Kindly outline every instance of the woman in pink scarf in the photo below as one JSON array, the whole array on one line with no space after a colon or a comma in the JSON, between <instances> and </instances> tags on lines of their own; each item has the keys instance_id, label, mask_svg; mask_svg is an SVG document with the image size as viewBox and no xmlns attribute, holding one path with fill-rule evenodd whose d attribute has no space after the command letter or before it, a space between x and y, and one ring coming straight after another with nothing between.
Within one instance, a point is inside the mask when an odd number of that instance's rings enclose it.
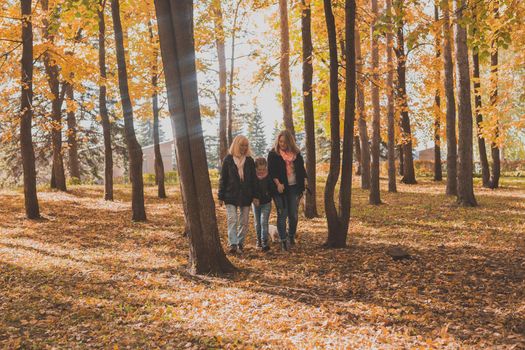
<instances>
[{"instance_id":1,"label":"woman in pink scarf","mask_svg":"<svg viewBox=\"0 0 525 350\"><path fill-rule=\"evenodd\" d=\"M273 148L268 155L268 171L274 185L273 191L273 197L277 210L277 226L281 242L281 246L282 250L289 250L289 247L295 245L295 241L298 219L298 206L299 200L307 186L306 179L306 172L303 158L292 134L288 130L280 131Z\"/></svg>"}]
</instances>

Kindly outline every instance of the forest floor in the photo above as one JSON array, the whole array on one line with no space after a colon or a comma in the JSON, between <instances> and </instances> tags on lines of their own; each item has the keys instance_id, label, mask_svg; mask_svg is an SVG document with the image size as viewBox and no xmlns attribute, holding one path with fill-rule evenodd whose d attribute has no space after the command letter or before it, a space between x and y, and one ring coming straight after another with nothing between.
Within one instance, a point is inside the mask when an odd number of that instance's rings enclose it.
<instances>
[{"instance_id":1,"label":"forest floor","mask_svg":"<svg viewBox=\"0 0 525 350\"><path fill-rule=\"evenodd\" d=\"M476 193L480 206L476 208L458 208L453 198L444 195L444 184L422 179L417 186L398 185L398 194L382 193L383 206L367 205L367 193L354 184L353 202L349 248L333 250L320 248L326 237L325 218L307 220L301 217L298 231L299 241L291 253L281 253L275 243L269 255L256 251L254 233L251 227L245 254L230 258L240 271L227 277L193 276L187 273L188 242L182 235L183 220L178 187L168 187L168 200L158 200L154 186L146 189L148 223L130 222L130 188L117 186L115 203L102 201L102 186L76 186L66 194L43 189L39 194L44 220L27 222L23 215L23 198L20 191L2 190L0 197L0 348L44 349L49 348L85 349L92 348L117 349L181 348L194 349L223 348L331 349L465 348L525 349L525 183L523 179L502 179L502 188L495 191L483 189L477 184ZM407 248L413 259L396 261L386 254L387 247L400 244ZM218 208L219 225L225 242L225 209ZM321 189L318 203L323 203Z\"/></svg>"}]
</instances>

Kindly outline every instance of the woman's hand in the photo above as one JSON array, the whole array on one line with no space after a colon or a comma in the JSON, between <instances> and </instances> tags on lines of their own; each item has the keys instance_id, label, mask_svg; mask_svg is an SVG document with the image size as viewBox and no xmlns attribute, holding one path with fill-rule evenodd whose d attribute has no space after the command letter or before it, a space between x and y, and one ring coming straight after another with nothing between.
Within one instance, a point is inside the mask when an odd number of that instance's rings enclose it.
<instances>
[{"instance_id":1,"label":"woman's hand","mask_svg":"<svg viewBox=\"0 0 525 350\"><path fill-rule=\"evenodd\" d=\"M283 184L279 183L277 186L277 188L278 192L282 194L284 192L285 186Z\"/></svg>"}]
</instances>

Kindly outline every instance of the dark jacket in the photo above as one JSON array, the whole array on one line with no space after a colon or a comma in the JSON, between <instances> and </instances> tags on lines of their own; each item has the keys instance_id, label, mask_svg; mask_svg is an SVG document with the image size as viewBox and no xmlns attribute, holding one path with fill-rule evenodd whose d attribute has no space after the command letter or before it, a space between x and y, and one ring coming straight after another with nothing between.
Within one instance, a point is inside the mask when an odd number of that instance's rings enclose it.
<instances>
[{"instance_id":1,"label":"dark jacket","mask_svg":"<svg viewBox=\"0 0 525 350\"><path fill-rule=\"evenodd\" d=\"M256 177L256 186L254 195L259 201L261 205L271 202L272 198L272 193L274 192L273 187L275 187L271 178L268 174L265 178L261 179Z\"/></svg>"},{"instance_id":2,"label":"dark jacket","mask_svg":"<svg viewBox=\"0 0 525 350\"><path fill-rule=\"evenodd\" d=\"M228 204L239 206L250 206L255 195L255 182L256 178L255 163L252 157L247 156L244 165L244 182L240 179L237 168L232 155L227 155L223 161L220 177L218 198Z\"/></svg>"},{"instance_id":3,"label":"dark jacket","mask_svg":"<svg viewBox=\"0 0 525 350\"><path fill-rule=\"evenodd\" d=\"M271 150L268 155L268 170L270 177L272 180L277 178L285 187L285 193L289 187L288 180L286 170L286 164L284 160L275 150ZM294 164L295 171L296 175L296 183L298 187L299 192L303 192L305 190L305 186L306 172L302 155L299 153L296 157ZM278 194L277 188L275 185L273 188L273 194Z\"/></svg>"}]
</instances>

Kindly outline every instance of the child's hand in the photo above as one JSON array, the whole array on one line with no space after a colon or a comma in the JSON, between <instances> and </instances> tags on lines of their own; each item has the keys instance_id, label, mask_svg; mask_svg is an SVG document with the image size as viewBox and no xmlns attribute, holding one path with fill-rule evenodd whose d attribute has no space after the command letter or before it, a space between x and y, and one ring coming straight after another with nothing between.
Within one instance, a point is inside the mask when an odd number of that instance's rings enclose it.
<instances>
[{"instance_id":1,"label":"child's hand","mask_svg":"<svg viewBox=\"0 0 525 350\"><path fill-rule=\"evenodd\" d=\"M259 199L254 199L253 202L256 207L257 207L261 204L260 203Z\"/></svg>"},{"instance_id":2,"label":"child's hand","mask_svg":"<svg viewBox=\"0 0 525 350\"><path fill-rule=\"evenodd\" d=\"M283 194L281 193L283 193L285 188L283 184L278 184L277 188L279 193Z\"/></svg>"}]
</instances>

